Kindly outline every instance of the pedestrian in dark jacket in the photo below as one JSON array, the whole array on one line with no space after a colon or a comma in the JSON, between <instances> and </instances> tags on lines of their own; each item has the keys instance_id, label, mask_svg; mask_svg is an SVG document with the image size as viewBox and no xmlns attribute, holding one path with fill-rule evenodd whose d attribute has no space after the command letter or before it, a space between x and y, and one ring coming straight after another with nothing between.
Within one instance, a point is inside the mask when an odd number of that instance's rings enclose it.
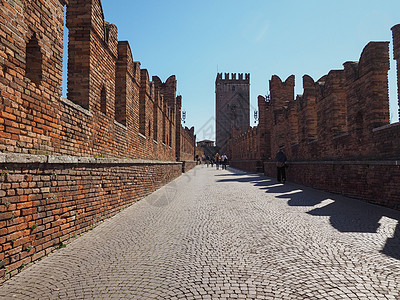
<instances>
[{"instance_id":1,"label":"pedestrian in dark jacket","mask_svg":"<svg viewBox=\"0 0 400 300\"><path fill-rule=\"evenodd\" d=\"M280 182L285 183L286 179L286 170L285 170L287 158L282 148L280 148L276 155L275 160L276 158L277 172L277 178L278 182Z\"/></svg>"}]
</instances>

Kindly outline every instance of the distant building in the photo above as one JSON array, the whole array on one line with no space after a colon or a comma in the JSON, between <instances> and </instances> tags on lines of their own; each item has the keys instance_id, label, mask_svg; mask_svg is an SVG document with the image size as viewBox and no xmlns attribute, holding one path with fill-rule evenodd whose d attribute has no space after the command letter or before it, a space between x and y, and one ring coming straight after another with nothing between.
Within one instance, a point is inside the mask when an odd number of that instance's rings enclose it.
<instances>
[{"instance_id":1,"label":"distant building","mask_svg":"<svg viewBox=\"0 0 400 300\"><path fill-rule=\"evenodd\" d=\"M200 147L205 147L203 146L209 147L213 147L215 146L215 142L210 140L206 140L208 139L197 142L197 146Z\"/></svg>"},{"instance_id":2,"label":"distant building","mask_svg":"<svg viewBox=\"0 0 400 300\"><path fill-rule=\"evenodd\" d=\"M216 80L216 146L221 153L226 151L227 141L232 135L232 128L235 127L243 132L247 131L250 125L250 73L246 73L244 78L243 73L239 73L237 78L237 73L232 73L230 78L229 73L225 73L224 79L222 73L218 73Z\"/></svg>"},{"instance_id":3,"label":"distant building","mask_svg":"<svg viewBox=\"0 0 400 300\"><path fill-rule=\"evenodd\" d=\"M216 154L217 150L216 152L215 142L210 140L204 139L206 140L204 140L197 142L197 147L202 149L204 153L204 155L211 157L212 157Z\"/></svg>"}]
</instances>

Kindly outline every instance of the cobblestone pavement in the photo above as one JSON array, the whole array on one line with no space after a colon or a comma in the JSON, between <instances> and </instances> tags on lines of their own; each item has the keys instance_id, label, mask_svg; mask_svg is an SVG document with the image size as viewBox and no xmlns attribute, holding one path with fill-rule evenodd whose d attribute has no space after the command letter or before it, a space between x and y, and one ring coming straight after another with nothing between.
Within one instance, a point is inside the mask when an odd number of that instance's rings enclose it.
<instances>
[{"instance_id":1,"label":"cobblestone pavement","mask_svg":"<svg viewBox=\"0 0 400 300\"><path fill-rule=\"evenodd\" d=\"M0 288L0 299L400 299L400 212L288 183L283 185L270 178L234 170L222 171L200 166L186 174L77 239L3 284Z\"/></svg>"}]
</instances>

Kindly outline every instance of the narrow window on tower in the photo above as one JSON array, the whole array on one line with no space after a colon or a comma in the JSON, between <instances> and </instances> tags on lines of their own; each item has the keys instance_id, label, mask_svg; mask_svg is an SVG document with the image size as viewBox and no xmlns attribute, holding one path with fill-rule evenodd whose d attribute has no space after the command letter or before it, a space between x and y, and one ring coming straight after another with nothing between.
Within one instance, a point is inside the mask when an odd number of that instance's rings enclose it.
<instances>
[{"instance_id":1,"label":"narrow window on tower","mask_svg":"<svg viewBox=\"0 0 400 300\"><path fill-rule=\"evenodd\" d=\"M232 86L232 90L234 93L235 90L235 86Z\"/></svg>"}]
</instances>

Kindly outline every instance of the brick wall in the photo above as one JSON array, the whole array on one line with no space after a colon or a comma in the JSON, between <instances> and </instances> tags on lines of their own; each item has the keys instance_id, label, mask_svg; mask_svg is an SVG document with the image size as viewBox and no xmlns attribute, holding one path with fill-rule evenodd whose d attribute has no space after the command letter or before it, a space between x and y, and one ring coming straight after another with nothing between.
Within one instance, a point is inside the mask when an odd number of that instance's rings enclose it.
<instances>
[{"instance_id":1,"label":"brick wall","mask_svg":"<svg viewBox=\"0 0 400 300\"><path fill-rule=\"evenodd\" d=\"M400 114L400 62L399 64L400 56L400 24L398 24L393 27L392 26L393 44L393 49L394 59L396 60L397 74L397 80L399 107L399 116Z\"/></svg>"},{"instance_id":2,"label":"brick wall","mask_svg":"<svg viewBox=\"0 0 400 300\"><path fill-rule=\"evenodd\" d=\"M35 260L48 253L73 236L89 229L99 221L116 213L121 209L143 197L193 167L192 163L175 162L179 158L193 160L195 135L193 128L190 135L182 129L180 118L181 99L177 101L175 76L171 76L163 83L156 75L150 80L147 70L141 69L140 62L134 62L128 41L118 42L116 26L105 21L100 0L86 1L71 0L23 1L2 0L0 6L0 230L0 276L17 273L25 264ZM64 17L66 4L67 10L66 15L69 32L68 45L68 99L61 97Z\"/></svg>"},{"instance_id":3,"label":"brick wall","mask_svg":"<svg viewBox=\"0 0 400 300\"><path fill-rule=\"evenodd\" d=\"M67 25L69 30L68 49L68 101L61 100L64 2L55 0L38 6L33 2L2 1L2 21L0 29L0 80L1 88L0 109L0 151L36 154L55 154L89 156L142 158L168 160L175 160L180 149L176 147L177 130L180 128L176 122L180 111L177 107L175 76L170 76L164 84L156 75L151 82L147 70L140 70L140 63L133 61L131 49L128 42L117 42L117 26L105 22L100 0L87 3L75 0L69 1L67 8ZM35 21L35 15L44 16L39 23Z\"/></svg>"},{"instance_id":4,"label":"brick wall","mask_svg":"<svg viewBox=\"0 0 400 300\"><path fill-rule=\"evenodd\" d=\"M249 99L250 74L225 73L224 78L222 73L218 73L216 79L215 85L216 95L216 145L222 153L227 150L227 141L232 134L232 127L239 128L243 133L247 130L250 124L250 97Z\"/></svg>"},{"instance_id":5,"label":"brick wall","mask_svg":"<svg viewBox=\"0 0 400 300\"><path fill-rule=\"evenodd\" d=\"M259 160L253 160L247 159L249 160L230 160L229 162L229 166L232 167L242 170L255 173L263 173L263 161Z\"/></svg>"},{"instance_id":6,"label":"brick wall","mask_svg":"<svg viewBox=\"0 0 400 300\"><path fill-rule=\"evenodd\" d=\"M346 62L344 70L333 70L315 82L310 76L304 75L303 80L304 93L295 98L291 98L294 94L294 85L292 75L283 83L275 74L270 82L270 89L271 97L268 102L259 101L260 121L258 142L250 149L261 159L264 154L267 160L273 157L280 146L284 147L287 154L292 160L339 159L343 158L360 159L395 159L399 156L398 147L400 143L400 138L393 128L389 129L389 108L387 75L389 64L388 42L371 42L364 49L359 62ZM381 141L389 136L392 147L382 148ZM245 144L251 146L250 141L246 141L247 135L255 129L252 129L240 138ZM257 150L257 144L265 145L266 151ZM234 144L242 143L233 136Z\"/></svg>"},{"instance_id":7,"label":"brick wall","mask_svg":"<svg viewBox=\"0 0 400 300\"><path fill-rule=\"evenodd\" d=\"M294 163L294 167L289 167L289 180L367 200L399 209L399 199L392 196L398 194L394 184L385 184L383 193L380 177L391 183L397 178L398 170L396 163L400 158L400 123L389 124L388 72L389 68L389 42L370 42L364 48L358 62L344 62L344 70L332 70L326 75L315 81L308 75L303 76L303 93L294 98L294 76L290 76L284 83L275 74L270 81L270 98L259 97L259 125L243 134L234 134L229 143L234 166L247 170L254 171L255 161L264 161L265 173L270 176L276 176L276 168L273 162L275 154L279 147L283 147L290 161ZM398 61L400 50L400 27L397 25L392 28L394 44L394 57ZM330 169L333 164L337 170L346 170L344 175L338 171L332 173ZM255 140L249 138L257 132ZM356 163L340 163L345 160ZM375 161L371 168L370 161ZM382 178L382 171L387 173ZM356 176L345 174L358 174Z\"/></svg>"},{"instance_id":8,"label":"brick wall","mask_svg":"<svg viewBox=\"0 0 400 300\"><path fill-rule=\"evenodd\" d=\"M2 201L0 205L0 276L4 276L6 272L14 274L26 264L42 257L61 245L72 237L90 229L99 222L111 216L180 175L182 171L182 163L178 162L146 161L140 160L89 158L65 156L41 156L14 154L0 154L0 194Z\"/></svg>"},{"instance_id":9,"label":"brick wall","mask_svg":"<svg viewBox=\"0 0 400 300\"><path fill-rule=\"evenodd\" d=\"M400 193L398 193L398 184L400 181L400 161L317 161L313 162L290 162L287 171L286 169L287 180L315 188L367 201L372 203L389 207L395 209L400 210ZM275 162L264 162L265 175L272 177L276 177L277 171Z\"/></svg>"},{"instance_id":10,"label":"brick wall","mask_svg":"<svg viewBox=\"0 0 400 300\"><path fill-rule=\"evenodd\" d=\"M184 161L193 161L195 158L195 147L194 143L196 139L196 137L194 134L194 127L189 128L185 127L185 128L181 127L180 140L179 144L180 148L180 155L179 160Z\"/></svg>"}]
</instances>

